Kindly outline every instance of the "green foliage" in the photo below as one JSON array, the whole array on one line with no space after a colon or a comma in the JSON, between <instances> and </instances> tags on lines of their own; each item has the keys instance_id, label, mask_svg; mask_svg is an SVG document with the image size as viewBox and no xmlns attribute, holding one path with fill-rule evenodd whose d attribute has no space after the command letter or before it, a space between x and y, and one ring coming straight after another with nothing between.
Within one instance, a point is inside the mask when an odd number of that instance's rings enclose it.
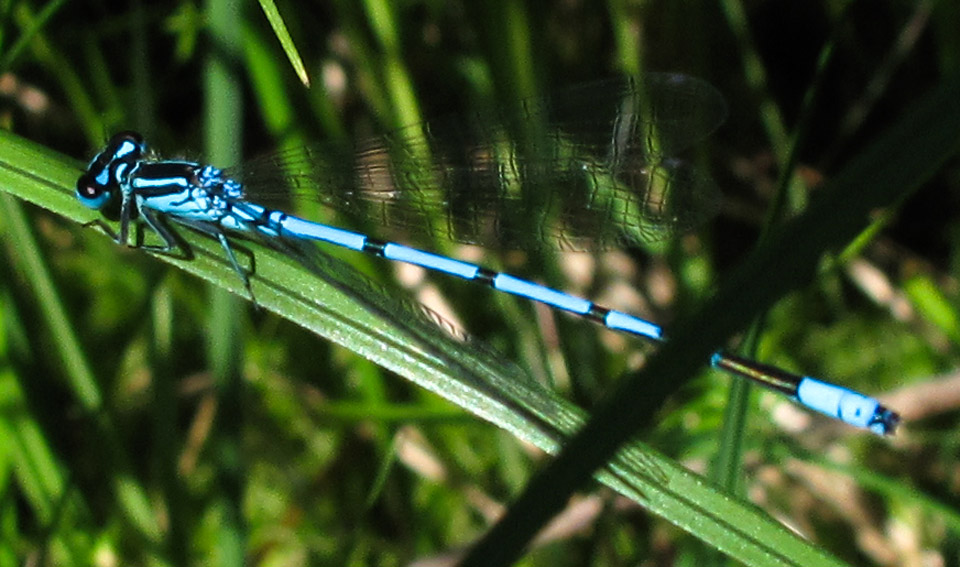
<instances>
[{"instance_id":1,"label":"green foliage","mask_svg":"<svg viewBox=\"0 0 960 567\"><path fill-rule=\"evenodd\" d=\"M0 564L405 564L471 546L486 533L504 505L519 499L503 528L484 542L479 563L504 564L561 504L567 507L555 529L532 545L524 561L536 565L718 564L727 556L749 565L904 564L922 554L954 555L960 522L953 508L957 410L943 401L952 386L928 377L956 366L958 317L954 277L956 166L951 164L960 131L955 7L809 3L786 15L764 5L655 3L333 1L328 3L155 3L122 11L99 5L13 3L2 12L0 103L6 128L0 142L0 231L5 253L0 295ZM676 313L670 344L633 371L651 353L640 343L468 284L410 275L388 263L333 249L274 250L255 242L241 244L256 258L253 306L215 241L184 231L195 257L189 261L120 248L84 223L98 218L71 194L81 163L113 130L139 129L168 156L203 154L226 166L245 148L249 154L321 140L344 144L430 116L524 99L581 80L650 69L685 72L708 80L728 96L730 122L690 158L711 171L727 194L727 206L712 230L627 253L505 255L433 241L430 248L483 261L660 320ZM896 441L876 439L799 411L773 395L726 397L729 382L711 375L688 381L713 349L753 321L758 358L874 393L900 388L889 401L911 421ZM479 338L465 340L442 329L414 303L422 299ZM325 215L311 203L294 203L304 215ZM566 452L544 467L544 455Z\"/></svg>"}]
</instances>

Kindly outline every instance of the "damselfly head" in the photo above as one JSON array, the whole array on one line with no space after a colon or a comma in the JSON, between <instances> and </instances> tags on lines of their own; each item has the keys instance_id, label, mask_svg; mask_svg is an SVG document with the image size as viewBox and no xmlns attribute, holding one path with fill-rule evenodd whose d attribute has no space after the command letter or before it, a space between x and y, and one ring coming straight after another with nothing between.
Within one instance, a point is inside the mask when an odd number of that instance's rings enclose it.
<instances>
[{"instance_id":1,"label":"damselfly head","mask_svg":"<svg viewBox=\"0 0 960 567\"><path fill-rule=\"evenodd\" d=\"M90 161L85 172L78 180L76 188L76 196L81 203L91 209L102 210L120 193L121 186L132 168L143 156L146 150L142 136L138 132L124 131L113 136L105 148Z\"/></svg>"}]
</instances>

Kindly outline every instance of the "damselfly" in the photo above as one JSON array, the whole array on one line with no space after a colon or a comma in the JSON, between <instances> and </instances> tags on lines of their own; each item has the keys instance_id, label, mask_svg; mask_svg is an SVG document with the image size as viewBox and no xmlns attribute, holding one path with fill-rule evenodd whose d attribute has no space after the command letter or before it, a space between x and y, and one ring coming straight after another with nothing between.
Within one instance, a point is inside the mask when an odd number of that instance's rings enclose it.
<instances>
[{"instance_id":1,"label":"damselfly","mask_svg":"<svg viewBox=\"0 0 960 567\"><path fill-rule=\"evenodd\" d=\"M287 214L259 197L269 190L276 194L305 186L320 193L321 201L339 210L366 215L377 224L447 236L460 241L514 245L547 241L570 247L605 246L663 238L712 213L711 181L674 155L717 127L726 113L722 97L707 83L681 75L652 75L642 80L609 81L575 88L557 97L522 104L514 114L486 114L453 129L423 124L363 143L351 156L331 156L309 148L269 156L256 167L233 173L193 161L163 160L151 153L139 133L126 132L115 135L78 180L76 196L83 204L118 222L117 243L143 247L142 239L131 234L131 225L154 232L163 243L144 248L174 254L183 246L166 219L217 237L231 265L249 287L249 275L239 264L228 236L229 232L294 242L320 241L462 278L584 317L608 328L660 342L664 331L654 323L536 283L470 263ZM879 434L893 433L900 418L876 400L852 390L719 351L710 360L715 367L786 394L807 407Z\"/></svg>"}]
</instances>

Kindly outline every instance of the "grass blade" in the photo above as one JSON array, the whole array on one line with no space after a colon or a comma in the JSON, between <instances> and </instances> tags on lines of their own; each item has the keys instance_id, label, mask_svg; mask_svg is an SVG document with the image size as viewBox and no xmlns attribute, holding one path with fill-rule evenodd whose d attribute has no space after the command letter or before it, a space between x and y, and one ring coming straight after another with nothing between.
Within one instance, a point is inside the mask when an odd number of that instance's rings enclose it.
<instances>
[{"instance_id":1,"label":"grass blade","mask_svg":"<svg viewBox=\"0 0 960 567\"><path fill-rule=\"evenodd\" d=\"M557 453L584 424L586 413L539 384L501 356L470 342L458 342L443 333L433 324L380 288L341 263L317 254L310 268L283 253L250 242L249 248L257 254L257 274L251 282L260 307L272 311L393 371L547 452ZM749 565L773 565L830 564L829 558L758 509L706 484L702 478L646 446L634 443L614 456L607 467L596 473L598 479L653 512ZM80 223L96 217L75 201L69 188L80 171L77 162L58 156L9 134L0 135L0 185L16 195ZM219 243L183 230L196 258L190 261L158 255L159 259L240 295L245 295L244 287L224 259Z\"/></svg>"}]
</instances>

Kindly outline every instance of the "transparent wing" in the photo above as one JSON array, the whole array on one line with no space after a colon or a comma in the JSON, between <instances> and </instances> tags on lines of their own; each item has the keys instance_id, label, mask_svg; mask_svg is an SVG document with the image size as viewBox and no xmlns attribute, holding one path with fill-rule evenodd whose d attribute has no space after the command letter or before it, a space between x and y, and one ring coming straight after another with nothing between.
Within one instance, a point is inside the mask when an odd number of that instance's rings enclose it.
<instances>
[{"instance_id":1,"label":"transparent wing","mask_svg":"<svg viewBox=\"0 0 960 567\"><path fill-rule=\"evenodd\" d=\"M423 235L504 248L528 248L546 244L575 249L597 249L662 239L696 226L716 212L720 196L711 180L676 155L717 128L727 113L722 96L708 83L682 75L653 74L639 79L615 79L573 87L552 97L521 102L516 107L416 125L362 142L351 150L313 146L268 155L227 173L245 184L247 199L270 206L287 197L304 194L349 217L405 233L410 239Z\"/></svg>"}]
</instances>

